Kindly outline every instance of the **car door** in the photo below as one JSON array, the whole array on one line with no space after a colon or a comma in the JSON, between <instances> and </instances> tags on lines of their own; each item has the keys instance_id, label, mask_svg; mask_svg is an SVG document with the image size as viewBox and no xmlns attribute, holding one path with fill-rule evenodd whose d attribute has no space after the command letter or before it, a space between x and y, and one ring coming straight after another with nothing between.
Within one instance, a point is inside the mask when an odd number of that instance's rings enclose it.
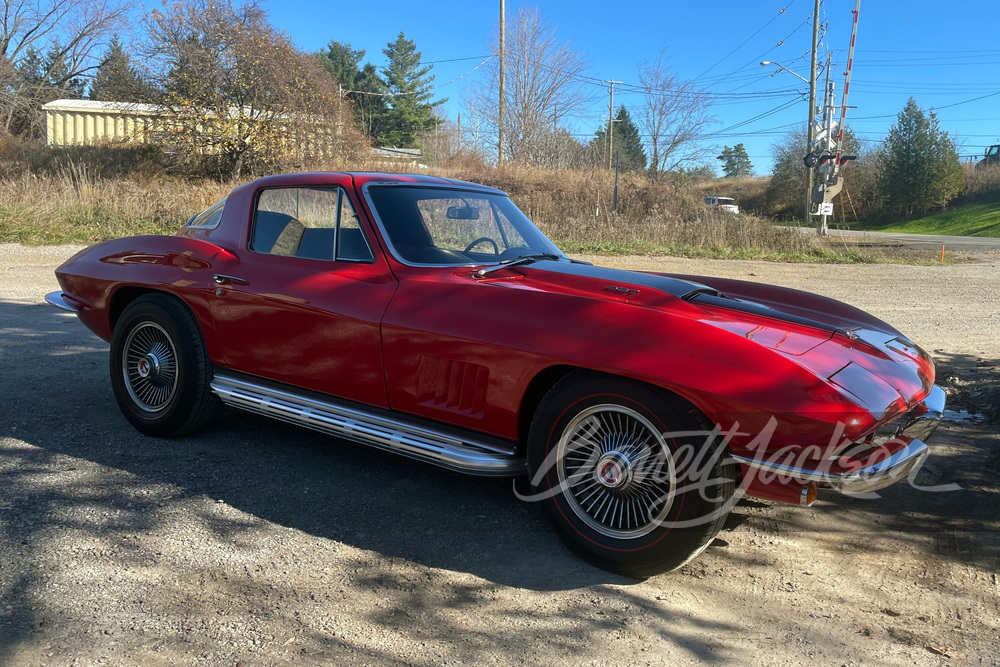
<instances>
[{"instance_id":1,"label":"car door","mask_svg":"<svg viewBox=\"0 0 1000 667\"><path fill-rule=\"evenodd\" d=\"M217 266L217 297L212 301L218 339L222 341L224 365L229 369L379 407L387 407L381 348L380 321L397 285L385 260L354 212L358 209L343 186L263 188L255 194L247 245L238 258Z\"/></svg>"}]
</instances>

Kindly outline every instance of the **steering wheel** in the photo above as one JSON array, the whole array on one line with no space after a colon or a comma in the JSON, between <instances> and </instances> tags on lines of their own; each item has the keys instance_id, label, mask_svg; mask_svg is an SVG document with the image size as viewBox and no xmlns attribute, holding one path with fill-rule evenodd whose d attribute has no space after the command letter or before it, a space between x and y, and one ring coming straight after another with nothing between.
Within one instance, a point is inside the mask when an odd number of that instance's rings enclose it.
<instances>
[{"instance_id":1,"label":"steering wheel","mask_svg":"<svg viewBox=\"0 0 1000 667\"><path fill-rule=\"evenodd\" d=\"M486 242L492 245L494 254L499 256L500 254L499 248L496 242L492 239L488 237L480 237L472 242L465 248L464 253L468 253L473 248L477 245L481 243Z\"/></svg>"}]
</instances>

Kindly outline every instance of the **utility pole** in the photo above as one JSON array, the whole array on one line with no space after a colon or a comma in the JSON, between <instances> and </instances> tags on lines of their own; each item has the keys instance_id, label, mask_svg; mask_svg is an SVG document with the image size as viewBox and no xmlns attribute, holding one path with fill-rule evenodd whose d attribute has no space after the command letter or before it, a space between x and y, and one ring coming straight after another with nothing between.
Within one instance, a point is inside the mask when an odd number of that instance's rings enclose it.
<instances>
[{"instance_id":1,"label":"utility pole","mask_svg":"<svg viewBox=\"0 0 1000 667\"><path fill-rule=\"evenodd\" d=\"M613 142L613 124L614 120L613 115L614 104L613 106L614 86L617 83L624 83L622 82L613 80L609 80L609 93L610 97L609 102L608 131L608 139L609 143L608 156L608 161L609 171L613 165L613 151L614 147Z\"/></svg>"},{"instance_id":2,"label":"utility pole","mask_svg":"<svg viewBox=\"0 0 1000 667\"><path fill-rule=\"evenodd\" d=\"M459 112L457 122L457 152L460 154L462 151L462 133L461 112Z\"/></svg>"},{"instance_id":3,"label":"utility pole","mask_svg":"<svg viewBox=\"0 0 1000 667\"><path fill-rule=\"evenodd\" d=\"M812 150L812 145L814 141L814 129L813 125L815 116L816 100L818 36L819 23L820 0L815 0L813 18L812 41L810 76L810 87L807 126L807 150ZM808 225L812 212L813 168L807 166L807 191L804 220ZM816 233L820 233L819 228Z\"/></svg>"},{"instance_id":4,"label":"utility pole","mask_svg":"<svg viewBox=\"0 0 1000 667\"><path fill-rule=\"evenodd\" d=\"M830 80L830 73L832 54L828 54L826 69L826 74L824 100L823 125L824 131L823 145L821 149L822 154L829 154L835 144L833 136L834 108L834 85ZM825 162L820 166L822 189L824 193L824 203L826 203L826 186L830 180L828 176L834 168L835 163ZM826 236L828 231L826 207L823 207L824 211L820 214L817 230L818 236Z\"/></svg>"},{"instance_id":5,"label":"utility pole","mask_svg":"<svg viewBox=\"0 0 1000 667\"><path fill-rule=\"evenodd\" d=\"M812 168L818 168L818 181L813 188L811 202L819 205L817 220L817 234L822 237L828 235L827 223L829 216L833 214L833 200L841 191L844 185L843 178L838 172L847 161L855 160L856 156L843 154L844 126L854 49L860 0L856 0L856 7L854 11L854 22L845 81L844 100L841 105L840 124L835 138L834 133L837 123L835 119L836 109L834 102L835 85L830 80L832 61L828 55L822 126L820 131L810 146L810 152L803 158L812 175Z\"/></svg>"},{"instance_id":6,"label":"utility pole","mask_svg":"<svg viewBox=\"0 0 1000 667\"><path fill-rule=\"evenodd\" d=\"M499 90L498 113L498 166L503 168L504 160L504 145L505 139L504 135L505 117L505 0L500 0L499 45Z\"/></svg>"}]
</instances>

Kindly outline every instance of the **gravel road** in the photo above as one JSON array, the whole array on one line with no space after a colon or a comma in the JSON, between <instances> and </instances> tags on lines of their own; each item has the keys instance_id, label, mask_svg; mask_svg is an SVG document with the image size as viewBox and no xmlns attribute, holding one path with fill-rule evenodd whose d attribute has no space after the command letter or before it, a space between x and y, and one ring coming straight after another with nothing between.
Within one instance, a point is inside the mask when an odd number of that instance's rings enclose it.
<instances>
[{"instance_id":1,"label":"gravel road","mask_svg":"<svg viewBox=\"0 0 1000 667\"><path fill-rule=\"evenodd\" d=\"M57 287L51 270L76 249L0 247L0 665L79 665L465 664L736 664L935 665L966 658L964 664L998 664L1000 649L1000 434L974 421L947 422L932 439L934 456L916 481L924 485L960 483L961 491L933 493L904 484L889 488L875 501L825 494L812 510L746 500L736 508L713 547L678 572L638 582L592 568L566 552L532 507L513 499L508 481L469 478L261 418L231 412L198 436L166 441L142 437L118 414L107 378L107 347L74 318L43 304L41 296ZM940 376L995 378L1000 357L1000 258L949 266L830 266L631 257L589 259L605 265L719 275L800 287L840 298L873 312L910 335L940 360Z\"/></svg>"}]
</instances>

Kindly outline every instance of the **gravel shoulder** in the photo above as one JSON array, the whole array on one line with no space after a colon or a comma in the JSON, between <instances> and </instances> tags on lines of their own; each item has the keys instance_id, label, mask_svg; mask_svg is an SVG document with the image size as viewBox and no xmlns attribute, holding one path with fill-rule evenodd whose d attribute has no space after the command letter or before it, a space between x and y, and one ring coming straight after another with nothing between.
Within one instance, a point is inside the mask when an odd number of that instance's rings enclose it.
<instances>
[{"instance_id":1,"label":"gravel shoulder","mask_svg":"<svg viewBox=\"0 0 1000 667\"><path fill-rule=\"evenodd\" d=\"M579 561L561 546L534 509L512 497L509 481L473 479L261 418L233 412L196 437L164 441L139 436L117 411L107 378L107 346L69 315L42 304L42 296L57 287L51 270L75 251L74 247L0 247L0 665L355 664L695 664L769 665L776 663L935 665L965 657L969 664L996 664L1000 658L1000 440L997 428L971 419L944 424L932 440L934 456L916 480L925 487L958 483L962 490L938 493L898 484L873 501L827 494L810 510L746 500L736 508L716 542L697 560L677 572L638 582L609 574ZM639 257L597 258L595 263L626 268L708 274L774 283L823 293L872 311L936 354L942 379L954 378L953 395L974 408L972 393L995 385L1000 356L1000 259L948 266L845 266Z\"/></svg>"}]
</instances>

